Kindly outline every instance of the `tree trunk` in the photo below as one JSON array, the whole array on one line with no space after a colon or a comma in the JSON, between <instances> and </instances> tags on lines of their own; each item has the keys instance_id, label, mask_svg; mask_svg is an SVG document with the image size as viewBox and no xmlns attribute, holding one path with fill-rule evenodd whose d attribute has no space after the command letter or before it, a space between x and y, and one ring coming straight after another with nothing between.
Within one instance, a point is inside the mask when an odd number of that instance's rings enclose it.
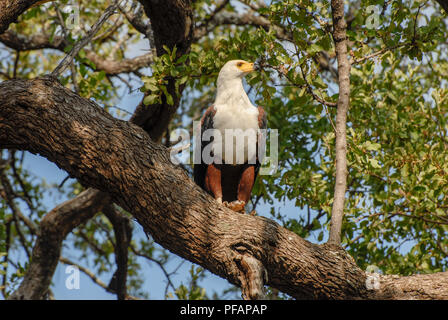
<instances>
[{"instance_id":1,"label":"tree trunk","mask_svg":"<svg viewBox=\"0 0 448 320\"><path fill-rule=\"evenodd\" d=\"M143 5L146 15L151 19L151 24L154 34L154 39L157 55L160 56L166 53L164 46L172 50L177 47L177 58L189 52L193 36L194 29L193 12L190 0L167 0L161 5L159 0L138 0ZM160 141L176 111L179 105L180 97L176 92L175 87L175 83L176 79L169 78L166 86L168 92L173 98L173 105L168 104L164 94L162 97L162 103L146 106L142 101L137 107L131 119L132 122L144 128L155 141ZM179 93L181 93L186 85L179 85ZM152 93L146 92L145 95Z\"/></svg>"}]
</instances>

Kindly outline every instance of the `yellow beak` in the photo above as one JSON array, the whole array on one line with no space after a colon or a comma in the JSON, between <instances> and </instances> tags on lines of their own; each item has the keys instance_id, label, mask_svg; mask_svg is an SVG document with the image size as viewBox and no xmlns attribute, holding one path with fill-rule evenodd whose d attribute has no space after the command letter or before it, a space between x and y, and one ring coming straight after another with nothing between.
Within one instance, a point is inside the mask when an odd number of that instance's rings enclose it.
<instances>
[{"instance_id":1,"label":"yellow beak","mask_svg":"<svg viewBox=\"0 0 448 320\"><path fill-rule=\"evenodd\" d=\"M239 69L244 72L247 73L254 71L254 63L245 62L240 66L238 66Z\"/></svg>"}]
</instances>

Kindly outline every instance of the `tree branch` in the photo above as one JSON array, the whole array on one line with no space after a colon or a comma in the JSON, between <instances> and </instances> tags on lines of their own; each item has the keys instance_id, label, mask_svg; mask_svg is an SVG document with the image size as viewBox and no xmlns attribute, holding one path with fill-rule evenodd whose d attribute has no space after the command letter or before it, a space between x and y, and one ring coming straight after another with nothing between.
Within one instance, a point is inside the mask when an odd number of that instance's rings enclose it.
<instances>
[{"instance_id":1,"label":"tree branch","mask_svg":"<svg viewBox=\"0 0 448 320\"><path fill-rule=\"evenodd\" d=\"M267 218L238 214L219 204L195 184L181 168L171 163L169 154L165 147L154 143L142 129L130 123L115 119L93 102L80 97L62 86L53 77L33 80L13 80L0 83L0 147L23 149L40 154L56 164L82 183L107 192L115 202L128 210L154 240L170 251L205 268L237 285L242 286L243 292L256 292L252 288L259 288L259 280L296 298L319 299L375 298L447 298L448 273L437 273L432 275L403 277L379 276L380 289L369 291L366 286L367 274L357 267L352 258L340 247L325 244L321 245L312 244ZM255 281L257 285L253 286L244 284ZM250 261L241 268L241 261ZM248 294L252 299L260 296Z\"/></svg>"},{"instance_id":2,"label":"tree branch","mask_svg":"<svg viewBox=\"0 0 448 320\"><path fill-rule=\"evenodd\" d=\"M93 51L89 50L86 50L86 58L93 62L96 70L103 70L108 76L117 75L121 73L128 73L136 71L142 68L147 67L153 62L153 54L149 53L138 56L134 58L118 60L109 59L105 59L100 56Z\"/></svg>"},{"instance_id":3,"label":"tree branch","mask_svg":"<svg viewBox=\"0 0 448 320\"><path fill-rule=\"evenodd\" d=\"M55 49L63 52L65 47L70 44L62 37L58 36L53 37L50 41L50 36L45 34L36 34L29 37L17 34L13 31L9 30L0 35L0 42L1 42L8 47L20 51L25 51L45 49ZM101 57L100 55L93 51L88 49L84 49L87 59L91 61L95 64L95 70L99 71L103 71L108 75L112 76L122 73L128 73L133 72L150 65L153 61L153 54L149 53L129 59L115 60Z\"/></svg>"},{"instance_id":4,"label":"tree branch","mask_svg":"<svg viewBox=\"0 0 448 320\"><path fill-rule=\"evenodd\" d=\"M276 35L279 39L284 40L292 41L294 36L284 28L273 24L265 17L256 15L251 11L241 14L234 12L225 11L221 11L211 17L213 18L205 24L200 25L195 29L194 36L195 41L197 41L204 36L213 29L218 26L223 25L230 25L245 26L250 25L263 28L267 30L272 28L276 33Z\"/></svg>"},{"instance_id":5,"label":"tree branch","mask_svg":"<svg viewBox=\"0 0 448 320\"><path fill-rule=\"evenodd\" d=\"M36 4L40 3L42 0L0 0L0 34L6 31L11 23L15 22L18 17L29 8Z\"/></svg>"},{"instance_id":6,"label":"tree branch","mask_svg":"<svg viewBox=\"0 0 448 320\"><path fill-rule=\"evenodd\" d=\"M365 61L366 60L379 56L387 52L400 48L410 45L412 43L402 43L404 44L399 44L394 46L388 47L383 48L366 56L355 59L355 58L350 61L350 64L353 65L361 63Z\"/></svg>"},{"instance_id":7,"label":"tree branch","mask_svg":"<svg viewBox=\"0 0 448 320\"><path fill-rule=\"evenodd\" d=\"M64 257L59 257L59 261L67 265L75 266L82 272L86 275L96 284L101 287L105 290L110 293L116 293L115 291L111 289L92 272L88 269L76 263L75 262ZM139 299L133 296L126 295L125 298L127 300L139 300Z\"/></svg>"},{"instance_id":8,"label":"tree branch","mask_svg":"<svg viewBox=\"0 0 448 320\"><path fill-rule=\"evenodd\" d=\"M340 245L341 239L341 231L344 212L345 196L347 185L347 163L346 154L347 150L346 133L346 119L350 101L350 64L347 55L347 45L346 24L344 16L344 0L332 0L331 3L333 23L333 37L338 65L338 77L339 95L337 104L336 127L336 143L335 147L336 153L336 172L333 203L331 219L329 241L330 244Z\"/></svg>"},{"instance_id":9,"label":"tree branch","mask_svg":"<svg viewBox=\"0 0 448 320\"><path fill-rule=\"evenodd\" d=\"M103 208L103 212L112 224L114 229L115 239L115 257L117 268L110 283L109 288L116 292L118 299L121 300L125 299L127 295L126 278L127 280L128 250L132 237L132 227L130 219L119 211L113 204L108 204Z\"/></svg>"},{"instance_id":10,"label":"tree branch","mask_svg":"<svg viewBox=\"0 0 448 320\"><path fill-rule=\"evenodd\" d=\"M151 45L151 49L155 48L152 30L151 25L149 20L143 21L143 7L139 6L137 10L133 12L134 7L132 7L130 11L125 11L127 10L123 6L119 5L120 10L132 26L138 31L147 37ZM114 1L117 3L117 0Z\"/></svg>"}]
</instances>

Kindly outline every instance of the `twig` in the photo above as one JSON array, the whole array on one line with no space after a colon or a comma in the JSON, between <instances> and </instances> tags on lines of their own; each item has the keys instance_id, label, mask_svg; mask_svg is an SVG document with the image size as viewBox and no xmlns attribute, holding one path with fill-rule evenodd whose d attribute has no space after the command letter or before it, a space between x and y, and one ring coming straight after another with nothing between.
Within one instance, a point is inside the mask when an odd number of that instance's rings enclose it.
<instances>
[{"instance_id":1,"label":"twig","mask_svg":"<svg viewBox=\"0 0 448 320\"><path fill-rule=\"evenodd\" d=\"M300 67L301 73L306 86L308 92L313 98L313 99L322 104L329 107L335 108L337 107L337 103L326 101L318 96L319 95L315 94L311 86L308 81L307 82L306 76L301 65L298 67Z\"/></svg>"},{"instance_id":2,"label":"twig","mask_svg":"<svg viewBox=\"0 0 448 320\"><path fill-rule=\"evenodd\" d=\"M208 24L215 16L217 14L224 9L226 5L231 1L229 0L222 0L221 2L216 4L216 6L215 10L211 13L209 17L204 20L203 25L207 26Z\"/></svg>"},{"instance_id":3,"label":"twig","mask_svg":"<svg viewBox=\"0 0 448 320\"><path fill-rule=\"evenodd\" d=\"M37 228L32 221L27 218L20 210L13 199L17 197L7 177L6 176L4 171L0 171L0 180L3 187L5 193L6 199L5 199L8 205L11 209L14 217L18 217L25 224L29 230L30 234L34 236L37 232Z\"/></svg>"},{"instance_id":4,"label":"twig","mask_svg":"<svg viewBox=\"0 0 448 320\"><path fill-rule=\"evenodd\" d=\"M313 19L321 26L322 30L326 32L326 33L330 33L330 27L329 23L325 21L318 15L312 12L309 12L305 6L298 4L296 4L296 7L300 10L302 10L309 16Z\"/></svg>"},{"instance_id":5,"label":"twig","mask_svg":"<svg viewBox=\"0 0 448 320\"><path fill-rule=\"evenodd\" d=\"M301 88L306 87L307 91L312 97L317 102L332 108L336 108L337 107L337 103L329 101L324 100L324 99L319 97L313 90L311 86L306 79L306 77L303 70L301 66L300 67L301 73L305 83L304 85L295 83L288 75L288 71L286 69L283 65L279 66L280 67L265 64L261 62L260 63L260 68L261 68L265 67L270 68L278 72L280 75L285 77L291 85L297 87Z\"/></svg>"},{"instance_id":6,"label":"twig","mask_svg":"<svg viewBox=\"0 0 448 320\"><path fill-rule=\"evenodd\" d=\"M103 282L92 272L88 269L64 257L59 257L59 261L67 265L75 266L77 268L89 277L91 280L104 289L109 292L114 293L109 290L107 285Z\"/></svg>"},{"instance_id":7,"label":"twig","mask_svg":"<svg viewBox=\"0 0 448 320\"><path fill-rule=\"evenodd\" d=\"M135 10L137 3L133 2L131 7L129 11L124 10L126 9L123 4L119 4L118 7L120 11L126 18L131 25L138 31L144 35L151 40L152 34L150 25L150 21L143 21L143 7L139 4L138 10ZM113 1L117 4L119 2L116 0Z\"/></svg>"},{"instance_id":8,"label":"twig","mask_svg":"<svg viewBox=\"0 0 448 320\"><path fill-rule=\"evenodd\" d=\"M62 15L61 11L58 5L56 4L55 4L57 16L60 24L65 41L67 42L69 41L68 37L68 33L65 22ZM73 61L71 59L70 64L71 76L73 84L74 90L77 93L79 93L79 89L76 78L76 67Z\"/></svg>"},{"instance_id":9,"label":"twig","mask_svg":"<svg viewBox=\"0 0 448 320\"><path fill-rule=\"evenodd\" d=\"M112 106L107 106L113 108L114 108L129 115L131 115L134 113L130 112L129 111L115 105L110 105Z\"/></svg>"},{"instance_id":10,"label":"twig","mask_svg":"<svg viewBox=\"0 0 448 320\"><path fill-rule=\"evenodd\" d=\"M335 132L336 132L336 128L332 118L326 105L325 104L323 105L328 119L334 131Z\"/></svg>"},{"instance_id":11,"label":"twig","mask_svg":"<svg viewBox=\"0 0 448 320\"><path fill-rule=\"evenodd\" d=\"M17 73L18 65L20 58L20 52L18 49L16 52L16 57L14 62L13 75L13 79L17 78Z\"/></svg>"},{"instance_id":12,"label":"twig","mask_svg":"<svg viewBox=\"0 0 448 320\"><path fill-rule=\"evenodd\" d=\"M8 273L8 265L9 254L11 242L11 220L10 220L5 223L5 233L6 237L5 242L5 254L3 260L4 267L3 272L2 284L1 289L3 297L6 299L6 290L7 282L6 284Z\"/></svg>"},{"instance_id":13,"label":"twig","mask_svg":"<svg viewBox=\"0 0 448 320\"><path fill-rule=\"evenodd\" d=\"M172 274L174 274L177 270L182 264L178 266L175 270L169 273L165 268L162 262L138 250L131 244L129 247L134 254L140 257L146 258L146 259L155 263L158 265L164 274L166 278L167 282L167 287L170 286L174 291L176 288L170 278ZM184 262L183 260L182 263Z\"/></svg>"},{"instance_id":14,"label":"twig","mask_svg":"<svg viewBox=\"0 0 448 320\"><path fill-rule=\"evenodd\" d=\"M31 212L34 212L34 208L32 202L32 198L29 194L26 187L25 188L25 184L19 174L16 164L17 158L16 160L15 153L15 149L14 151L10 151L11 163L12 172L15 179L19 184L20 187L23 194L23 196L17 195L19 197L25 201L27 205Z\"/></svg>"},{"instance_id":15,"label":"twig","mask_svg":"<svg viewBox=\"0 0 448 320\"><path fill-rule=\"evenodd\" d=\"M383 54L389 51L391 51L399 48L404 47L411 44L412 43L402 43L404 44L399 44L394 46L388 47L381 49L380 50L368 55L361 58L356 59L352 59L350 60L350 64L353 65L358 64L364 61L375 57Z\"/></svg>"},{"instance_id":16,"label":"twig","mask_svg":"<svg viewBox=\"0 0 448 320\"><path fill-rule=\"evenodd\" d=\"M423 3L424 4L419 5L414 21L413 32L413 36L412 43L414 44L416 39L417 33L418 16L419 16L421 8L425 6L427 4L428 0Z\"/></svg>"},{"instance_id":17,"label":"twig","mask_svg":"<svg viewBox=\"0 0 448 320\"><path fill-rule=\"evenodd\" d=\"M245 0L238 0L242 3L250 8L254 11L257 11L262 8L266 8L267 7L266 3L263 2L265 1L261 1Z\"/></svg>"},{"instance_id":18,"label":"twig","mask_svg":"<svg viewBox=\"0 0 448 320\"><path fill-rule=\"evenodd\" d=\"M54 77L58 77L72 62L72 61L82 48L90 42L94 36L99 30L101 27L107 20L110 16L114 14L118 4L113 4L107 8L101 16L93 26L85 37L75 44L69 54L68 53L56 68L55 68L51 74Z\"/></svg>"},{"instance_id":19,"label":"twig","mask_svg":"<svg viewBox=\"0 0 448 320\"><path fill-rule=\"evenodd\" d=\"M386 0L383 5L381 14L379 15L384 16L384 14L388 6L392 0Z\"/></svg>"},{"instance_id":20,"label":"twig","mask_svg":"<svg viewBox=\"0 0 448 320\"><path fill-rule=\"evenodd\" d=\"M70 175L67 175L61 182L58 186L59 189L62 188L66 181L68 181L70 179Z\"/></svg>"}]
</instances>

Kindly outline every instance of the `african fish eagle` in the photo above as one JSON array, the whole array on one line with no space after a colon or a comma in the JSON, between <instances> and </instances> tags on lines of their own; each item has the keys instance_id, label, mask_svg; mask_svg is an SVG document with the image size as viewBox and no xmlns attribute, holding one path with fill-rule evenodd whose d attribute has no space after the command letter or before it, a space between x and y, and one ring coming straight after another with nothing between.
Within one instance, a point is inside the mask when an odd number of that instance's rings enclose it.
<instances>
[{"instance_id":1,"label":"african fish eagle","mask_svg":"<svg viewBox=\"0 0 448 320\"><path fill-rule=\"evenodd\" d=\"M219 72L217 83L217 93L215 101L206 111L201 120L201 154L208 143L216 143L211 153L214 161L206 163L201 156L201 160L194 163L194 179L197 184L209 193L219 202L238 212L244 212L245 206L249 201L253 186L261 165L261 160L258 156L258 150L264 142L260 140L260 129L266 129L267 125L266 114L262 106L255 107L250 101L243 87L242 78L254 70L254 64L241 60L231 60L226 63ZM225 141L226 137L226 129L240 129L236 132L255 132L257 136L253 139L244 137L243 144L236 144L236 138L232 137L230 157ZM218 130L222 138L221 145L217 143L214 135L212 142L206 141L202 136L209 129Z\"/></svg>"}]
</instances>

